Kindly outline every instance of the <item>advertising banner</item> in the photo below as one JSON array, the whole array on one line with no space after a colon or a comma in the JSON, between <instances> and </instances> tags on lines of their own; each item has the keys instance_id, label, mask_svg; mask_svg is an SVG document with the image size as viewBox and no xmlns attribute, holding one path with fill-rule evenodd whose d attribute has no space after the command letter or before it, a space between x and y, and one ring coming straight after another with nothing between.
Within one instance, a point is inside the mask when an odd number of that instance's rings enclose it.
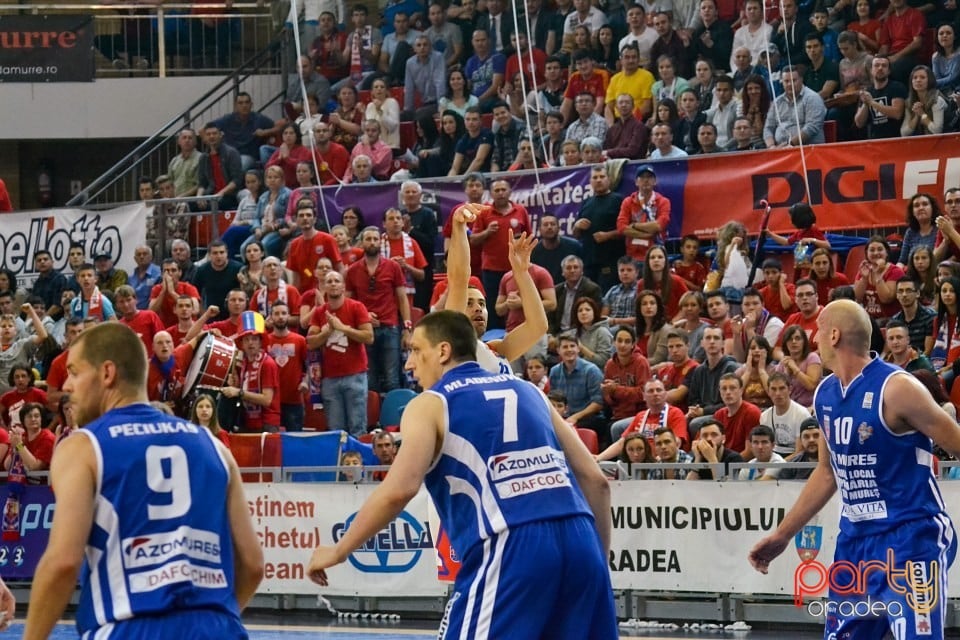
<instances>
[{"instance_id":1,"label":"advertising banner","mask_svg":"<svg viewBox=\"0 0 960 640\"><path fill-rule=\"evenodd\" d=\"M18 540L0 539L0 576L6 580L31 580L34 574L39 560L46 548L55 508L53 493L48 486L28 486L24 487L24 493L20 501L20 535ZM6 487L0 489L0 499L6 500Z\"/></svg>"},{"instance_id":2,"label":"advertising banner","mask_svg":"<svg viewBox=\"0 0 960 640\"><path fill-rule=\"evenodd\" d=\"M766 199L775 207L769 228L780 232L792 229L786 207L807 198L814 208L819 228L829 230L853 230L906 225L906 199L920 191L939 197L947 186L960 184L960 134L807 146L803 154L796 148L694 156L683 160L608 162L613 191L625 197L636 191L636 172L643 163L654 166L657 176L656 190L671 200L671 218L667 237L676 238L689 233L708 238L730 219L743 222L752 233L758 229L762 211L759 202ZM583 201L593 194L590 184L590 165L490 175L510 182L513 202L526 206L535 230L544 212L559 216L561 233L569 236ZM399 183L323 187L324 201L318 216L326 215L331 225L340 223L340 213L349 206L359 206L367 215L367 224L380 224L383 210L399 205ZM455 205L464 201L461 179L420 179L424 202L440 212L440 225Z\"/></svg>"},{"instance_id":3,"label":"advertising banner","mask_svg":"<svg viewBox=\"0 0 960 640\"><path fill-rule=\"evenodd\" d=\"M70 274L68 256L71 243L83 244L88 261L97 253L107 253L112 256L115 267L131 272L136 266L133 256L136 244L142 244L146 235L146 220L151 208L142 204L131 204L110 210L94 211L79 209L55 209L19 212L2 216L3 231L0 235L0 263L15 273L20 287L30 288L38 275L35 270L35 253L43 248L51 253L55 270Z\"/></svg>"},{"instance_id":4,"label":"advertising banner","mask_svg":"<svg viewBox=\"0 0 960 640\"><path fill-rule=\"evenodd\" d=\"M27 15L0 15L0 82L92 82L94 78L94 23L91 15Z\"/></svg>"},{"instance_id":5,"label":"advertising banner","mask_svg":"<svg viewBox=\"0 0 960 640\"><path fill-rule=\"evenodd\" d=\"M335 544L350 525L360 507L376 486L369 484L262 484L245 486L250 512L265 555L266 571L258 592L276 594L321 594L320 587L309 580L306 570L313 549L319 544ZM422 489L395 520L351 555L347 562L327 570L330 585L322 590L323 595L370 596L441 596L446 594L446 586L437 581L437 564L433 538L428 523L427 503L429 499L426 489Z\"/></svg>"}]
</instances>

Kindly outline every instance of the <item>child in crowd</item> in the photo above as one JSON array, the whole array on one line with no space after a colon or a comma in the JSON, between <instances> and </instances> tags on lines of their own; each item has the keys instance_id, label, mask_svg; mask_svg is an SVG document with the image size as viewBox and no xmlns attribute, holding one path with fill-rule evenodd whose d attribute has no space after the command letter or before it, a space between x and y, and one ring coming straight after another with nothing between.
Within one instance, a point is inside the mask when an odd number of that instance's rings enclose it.
<instances>
[{"instance_id":1,"label":"child in crowd","mask_svg":"<svg viewBox=\"0 0 960 640\"><path fill-rule=\"evenodd\" d=\"M191 408L190 417L191 421L210 430L211 433L226 446L229 448L230 444L229 436L228 432L220 427L217 412L216 403L211 395L202 392L194 401Z\"/></svg>"},{"instance_id":2,"label":"child in crowd","mask_svg":"<svg viewBox=\"0 0 960 640\"><path fill-rule=\"evenodd\" d=\"M698 259L698 255L700 246L698 238L694 235L683 236L681 247L681 258L673 263L673 272L684 281L689 290L697 291L702 290L707 278L707 269Z\"/></svg>"},{"instance_id":3,"label":"child in crowd","mask_svg":"<svg viewBox=\"0 0 960 640\"><path fill-rule=\"evenodd\" d=\"M345 469L341 471L338 477L339 481L350 482L360 482L363 478L363 462L361 453L354 450L346 450L341 455L339 465L341 467L354 467L350 469Z\"/></svg>"},{"instance_id":4,"label":"child in crowd","mask_svg":"<svg viewBox=\"0 0 960 640\"><path fill-rule=\"evenodd\" d=\"M527 357L525 366L526 379L538 387L542 391L546 394L550 392L548 373L544 359L539 356Z\"/></svg>"}]
</instances>

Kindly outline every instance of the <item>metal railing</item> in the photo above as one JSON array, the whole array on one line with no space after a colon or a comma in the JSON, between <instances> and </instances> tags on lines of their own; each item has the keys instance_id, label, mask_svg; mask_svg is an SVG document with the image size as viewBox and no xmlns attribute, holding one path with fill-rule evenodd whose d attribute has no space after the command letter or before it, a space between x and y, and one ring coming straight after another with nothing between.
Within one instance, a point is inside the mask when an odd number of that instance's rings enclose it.
<instances>
[{"instance_id":1,"label":"metal railing","mask_svg":"<svg viewBox=\"0 0 960 640\"><path fill-rule=\"evenodd\" d=\"M29 15L82 14L94 16L95 77L162 77L219 73L235 68L239 62L268 46L282 26L278 17L267 8L266 2L236 2L229 11L224 11L223 3L161 3L156 0L111 4L62 4L42 2L22 2L18 4L0 4L0 15ZM279 72L280 61L276 60L270 72Z\"/></svg>"},{"instance_id":2,"label":"metal railing","mask_svg":"<svg viewBox=\"0 0 960 640\"><path fill-rule=\"evenodd\" d=\"M283 102L285 83L281 81L278 92L276 74L265 75L286 47L285 38L277 38L225 77L181 112L176 114L163 126L70 200L66 206L95 206L140 200L137 182L140 176L156 177L167 172L170 160L179 153L176 142L177 134L184 128L200 129L205 123L233 112L235 95L243 90L251 94L258 105L257 110L262 112Z\"/></svg>"}]
</instances>

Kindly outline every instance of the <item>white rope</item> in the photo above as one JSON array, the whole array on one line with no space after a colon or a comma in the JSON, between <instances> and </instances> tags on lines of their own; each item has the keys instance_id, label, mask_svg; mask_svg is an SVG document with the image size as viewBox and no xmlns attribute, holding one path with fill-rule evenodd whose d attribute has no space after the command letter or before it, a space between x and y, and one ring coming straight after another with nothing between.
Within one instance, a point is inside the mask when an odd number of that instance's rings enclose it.
<instances>
[{"instance_id":1,"label":"white rope","mask_svg":"<svg viewBox=\"0 0 960 640\"><path fill-rule=\"evenodd\" d=\"M523 58L518 48L516 54L518 58L524 121L526 132L533 147L533 133L528 114L526 98L527 94L525 81L526 75L523 66ZM533 55L533 43L529 15L525 10L524 14L526 35L527 33L529 63L534 77L535 100L537 107L538 122L540 110L539 94L536 90L536 67ZM543 189L539 173L539 165L534 155L533 168L536 183L535 192L535 197L541 209L545 209ZM520 35L518 12L515 1L512 7L512 14L514 25L514 31L518 45ZM544 157L546 157L546 151L544 147ZM509 168L501 168L505 172Z\"/></svg>"},{"instance_id":2,"label":"white rope","mask_svg":"<svg viewBox=\"0 0 960 640\"><path fill-rule=\"evenodd\" d=\"M792 103L792 107L794 118L794 123L797 129L798 145L806 196L809 200L810 188L807 169L806 151L802 135L797 100L800 94L795 94ZM769 75L768 84L773 98L770 105L774 110L778 125L782 127L783 123L776 105L777 96L773 90L773 69L770 60L769 48L772 43L768 40L766 44L767 50L767 67ZM791 49L786 27L784 33L787 67L793 67L793 62L791 58ZM782 20L784 13L783 0L779 0L779 7ZM799 71L795 71L799 77Z\"/></svg>"},{"instance_id":3,"label":"white rope","mask_svg":"<svg viewBox=\"0 0 960 640\"><path fill-rule=\"evenodd\" d=\"M312 119L312 115L309 110L309 104L305 82L299 68L301 44L298 17L298 0L291 0L288 20L292 25L292 29L295 48L297 52L297 73L300 84L304 117L308 120ZM323 215L328 230L332 228L322 190L320 179L321 174L315 151L316 142L312 130L310 134L313 141L311 148L311 160L317 182L317 196ZM342 185L340 178L330 171L331 175Z\"/></svg>"}]
</instances>

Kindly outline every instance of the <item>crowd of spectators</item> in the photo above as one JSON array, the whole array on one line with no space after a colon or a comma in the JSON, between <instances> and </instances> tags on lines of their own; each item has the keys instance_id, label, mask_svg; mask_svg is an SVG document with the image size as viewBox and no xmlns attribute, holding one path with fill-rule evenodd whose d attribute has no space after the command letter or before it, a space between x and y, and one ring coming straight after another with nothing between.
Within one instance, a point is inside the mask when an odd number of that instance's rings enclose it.
<instances>
[{"instance_id":1,"label":"crowd of spectators","mask_svg":"<svg viewBox=\"0 0 960 640\"><path fill-rule=\"evenodd\" d=\"M549 333L511 366L547 392L571 424L596 432L599 459L675 462L759 461L747 479L773 479L777 461L815 459L818 449L807 425L813 391L824 374L818 355L817 315L833 296L857 299L875 321L874 344L883 357L913 372L927 372L947 395L960 368L960 189L910 197L899 256L882 237L870 238L853 282L848 282L808 206L795 207L797 232L768 239L796 249L797 267L788 273L775 257L757 265L763 277L749 283L741 274L748 260L746 230L734 222L719 231L716 258L705 265L695 236L682 239L680 258L672 262L664 247L672 203L658 191L655 165L638 167L635 191L625 198L611 191L606 158L659 158L824 142L824 118L836 119L841 136L872 138L945 132L958 76L951 25L939 27L933 60L919 59L925 29L955 16L909 7L899 0L882 10L865 1L827 6L783 2L783 15L754 0L719 10L715 0L702 0L697 7L666 3L628 5L607 14L584 0L549 8L534 0L518 22L532 33L515 32L511 10L499 0L487 0L485 12L473 6L407 3L390 10L390 26L374 24L363 4L352 7L349 30L337 31L347 16L322 13L291 90L292 122L278 122L255 112L250 94L238 93L233 113L177 136L178 152L162 177L140 179L140 197L152 207L146 237L135 253L136 268L125 274L109 254L85 255L81 244L69 248L69 274L54 274L49 252L35 253L38 278L30 291L17 290L15 274L0 269L0 415L8 428L24 423L21 410L37 402L64 424L64 352L89 323L118 320L135 328L151 356L150 397L181 416L199 415L184 394L185 373L209 333L235 340L242 363L222 387L214 430L253 432L302 429L307 411L322 405L328 427L362 435L368 428L366 397L416 385L403 374L404 352L415 318L444 303L432 271L442 213L423 204L421 186L412 179L400 184L401 207L364 213L362 204L320 216L317 185L389 179L400 156L413 176L464 174L464 202L479 202L489 190L490 206L474 221L470 240L475 287L487 294L490 330L512 329L525 319L507 255L509 240L522 232L540 235L530 271L548 318ZM511 200L510 182L481 173L584 162L591 164L591 189L567 237L549 212L534 230L525 207ZM207 196L191 206L236 211L231 224L194 263L187 206L174 198ZM418 144L399 155L400 125L414 119ZM247 328L245 312L260 313L265 329Z\"/></svg>"},{"instance_id":2,"label":"crowd of spectators","mask_svg":"<svg viewBox=\"0 0 960 640\"><path fill-rule=\"evenodd\" d=\"M373 180L383 180L399 169L403 176L426 177L591 163L613 158L642 159L815 144L830 140L855 140L956 132L960 61L955 44L957 9L916 0L785 2L782 9L754 0L718 4L716 0L690 0L596 6L588 0L465 3L407 1L388 6L379 16L365 5L342 6L302 22L301 74L292 77L288 96L294 117L304 104L301 77L309 98L317 98L300 127L300 137L311 148L316 121L329 123L333 142L352 155L358 144L368 157L369 145L386 145L382 159L371 156ZM339 162L327 178L355 182L350 163ZM377 122L375 138L367 131L368 122Z\"/></svg>"}]
</instances>

